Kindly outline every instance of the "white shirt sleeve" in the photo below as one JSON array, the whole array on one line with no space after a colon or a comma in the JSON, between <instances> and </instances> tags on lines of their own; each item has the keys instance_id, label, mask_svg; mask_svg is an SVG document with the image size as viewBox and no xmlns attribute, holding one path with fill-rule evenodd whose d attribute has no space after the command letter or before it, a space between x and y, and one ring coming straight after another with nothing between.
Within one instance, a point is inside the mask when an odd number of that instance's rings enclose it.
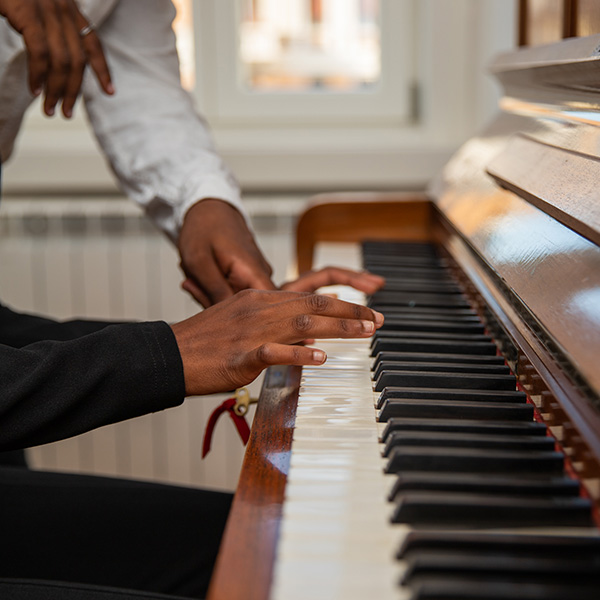
<instances>
[{"instance_id":1,"label":"white shirt sleeve","mask_svg":"<svg viewBox=\"0 0 600 600\"><path fill-rule=\"evenodd\" d=\"M112 97L102 93L93 74L87 68L83 88L86 108L96 136L126 194L144 207L148 214L173 240L177 238L186 210L203 198L219 198L232 204L244 214L238 185L215 150L206 124L194 109L190 95L180 85L178 60L171 23L176 11L169 0L120 0L110 14L97 28L111 72L116 92Z\"/></svg>"}]
</instances>

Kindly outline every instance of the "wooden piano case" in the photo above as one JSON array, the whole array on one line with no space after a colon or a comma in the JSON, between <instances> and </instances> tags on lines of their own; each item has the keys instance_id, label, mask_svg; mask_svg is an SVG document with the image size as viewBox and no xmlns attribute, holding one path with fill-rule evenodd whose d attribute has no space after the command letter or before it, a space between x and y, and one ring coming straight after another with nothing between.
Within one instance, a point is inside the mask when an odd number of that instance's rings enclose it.
<instances>
[{"instance_id":1,"label":"wooden piano case","mask_svg":"<svg viewBox=\"0 0 600 600\"><path fill-rule=\"evenodd\" d=\"M487 130L464 145L425 194L333 194L317 197L298 224L298 256L300 271L311 267L314 245L321 241L355 241L378 238L434 241L455 264L459 278L490 329L497 330L499 343L522 387L526 389L569 456L572 465L598 503L600 468L600 243L600 164L600 35L521 50L498 59L491 69L505 89L500 115ZM268 598L290 454L300 369L279 369L269 371L255 419L235 501L210 591L210 599Z\"/></svg>"}]
</instances>

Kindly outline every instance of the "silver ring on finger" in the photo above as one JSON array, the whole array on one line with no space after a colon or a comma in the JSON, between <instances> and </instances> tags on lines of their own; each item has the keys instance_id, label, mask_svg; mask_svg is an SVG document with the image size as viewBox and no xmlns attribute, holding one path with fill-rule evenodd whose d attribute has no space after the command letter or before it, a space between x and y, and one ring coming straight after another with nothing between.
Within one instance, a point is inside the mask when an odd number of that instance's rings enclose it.
<instances>
[{"instance_id":1,"label":"silver ring on finger","mask_svg":"<svg viewBox=\"0 0 600 600\"><path fill-rule=\"evenodd\" d=\"M94 31L94 27L90 24L89 24L79 30L79 35L82 39L83 38L89 34Z\"/></svg>"}]
</instances>

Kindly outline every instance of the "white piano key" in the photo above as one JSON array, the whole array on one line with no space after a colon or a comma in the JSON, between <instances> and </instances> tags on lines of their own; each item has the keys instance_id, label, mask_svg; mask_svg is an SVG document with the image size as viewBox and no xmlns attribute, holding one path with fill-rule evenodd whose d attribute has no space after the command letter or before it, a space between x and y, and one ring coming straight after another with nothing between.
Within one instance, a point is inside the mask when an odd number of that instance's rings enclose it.
<instances>
[{"instance_id":1,"label":"white piano key","mask_svg":"<svg viewBox=\"0 0 600 600\"><path fill-rule=\"evenodd\" d=\"M398 586L402 565L393 559L404 527L390 526L389 517L393 508L385 501L392 482L383 472L384 460L381 456L378 441L380 435L369 374L369 340L335 340L315 344L327 352L328 360L324 367L304 369L300 391L279 543L271 596L272 600L315 599L402 598L405 593Z\"/></svg>"}]
</instances>

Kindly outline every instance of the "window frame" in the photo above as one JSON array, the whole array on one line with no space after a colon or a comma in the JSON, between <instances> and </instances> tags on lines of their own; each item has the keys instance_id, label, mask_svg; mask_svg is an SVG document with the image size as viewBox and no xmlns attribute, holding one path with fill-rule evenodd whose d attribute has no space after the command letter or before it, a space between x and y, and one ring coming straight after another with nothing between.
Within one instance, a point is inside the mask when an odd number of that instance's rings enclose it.
<instances>
[{"instance_id":1,"label":"window frame","mask_svg":"<svg viewBox=\"0 0 600 600\"><path fill-rule=\"evenodd\" d=\"M249 122L267 127L296 124L300 125L311 124L315 125L380 124L409 120L411 111L409 89L414 76L414 46L410 28L416 0L381 0L381 80L372 90L355 92L263 92L244 90L239 81L239 50L240 0L193 2L194 23L200 43L196 45L197 79L208 78L212 85L195 90L194 94L211 123L219 125L235 125Z\"/></svg>"}]
</instances>

